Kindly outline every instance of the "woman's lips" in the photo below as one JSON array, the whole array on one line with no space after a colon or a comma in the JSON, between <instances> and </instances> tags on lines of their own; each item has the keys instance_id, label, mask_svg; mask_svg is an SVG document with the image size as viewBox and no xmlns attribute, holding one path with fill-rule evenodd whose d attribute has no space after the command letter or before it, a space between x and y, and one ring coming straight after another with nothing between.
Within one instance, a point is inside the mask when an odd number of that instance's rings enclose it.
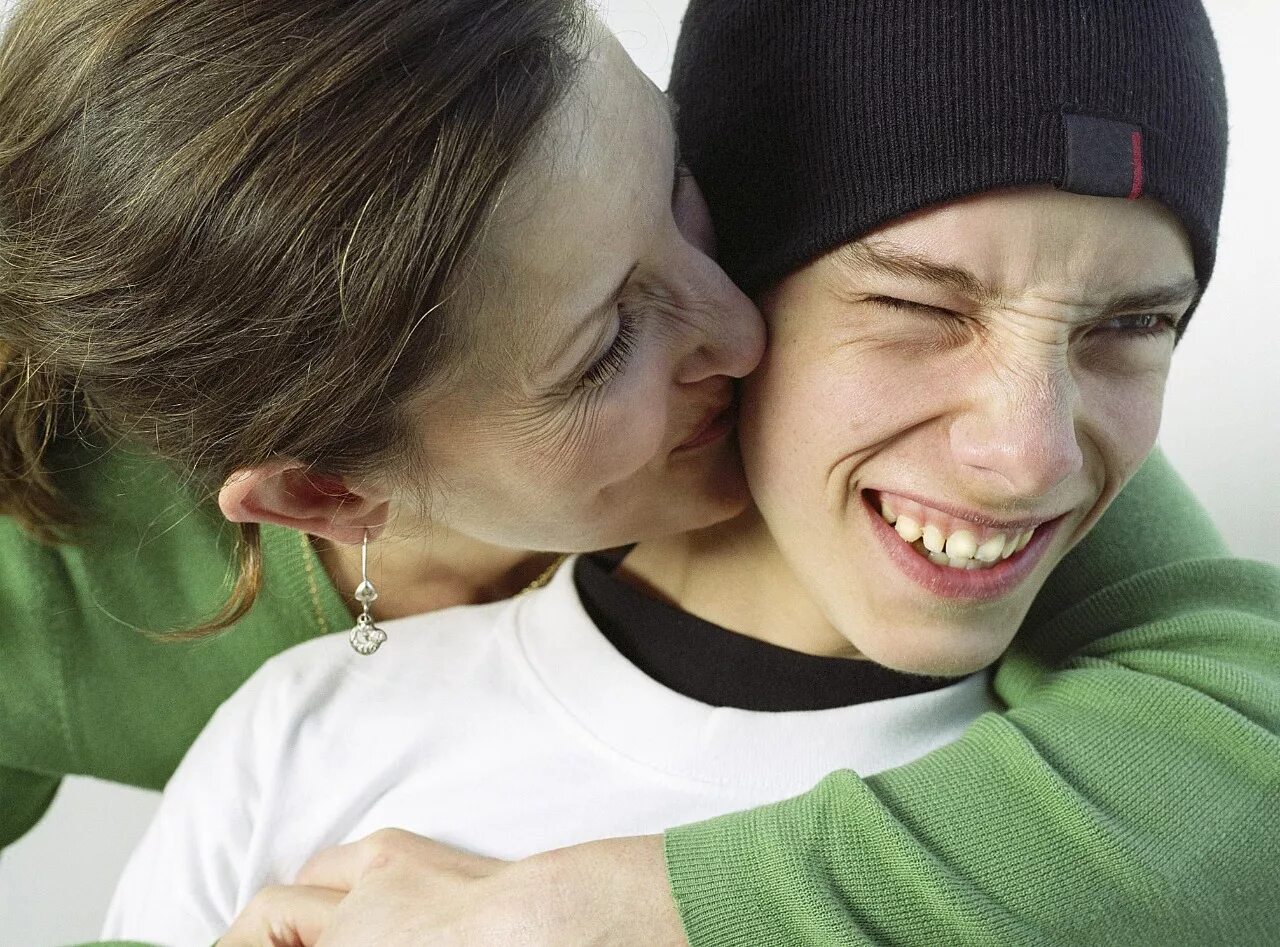
<instances>
[{"instance_id":1,"label":"woman's lips","mask_svg":"<svg viewBox=\"0 0 1280 947\"><path fill-rule=\"evenodd\" d=\"M733 403L727 405L710 411L690 437L676 447L676 452L693 450L723 438L734 427L736 412Z\"/></svg>"},{"instance_id":2,"label":"woman's lips","mask_svg":"<svg viewBox=\"0 0 1280 947\"><path fill-rule=\"evenodd\" d=\"M870 520L873 532L892 560L906 576L939 597L955 599L993 600L1009 594L1030 574L1046 552L1066 514L1038 526L1029 543L1019 552L991 567L978 570L963 570L935 564L913 550L883 518L873 506L867 494L861 496L862 504Z\"/></svg>"}]
</instances>

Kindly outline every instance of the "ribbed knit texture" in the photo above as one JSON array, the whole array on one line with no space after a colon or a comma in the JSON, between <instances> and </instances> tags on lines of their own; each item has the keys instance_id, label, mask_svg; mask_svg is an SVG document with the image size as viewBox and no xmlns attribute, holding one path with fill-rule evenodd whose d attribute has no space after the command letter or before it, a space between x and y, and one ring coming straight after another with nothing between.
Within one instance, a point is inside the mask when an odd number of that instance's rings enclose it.
<instances>
[{"instance_id":1,"label":"ribbed knit texture","mask_svg":"<svg viewBox=\"0 0 1280 947\"><path fill-rule=\"evenodd\" d=\"M960 740L911 764L863 780L841 772L794 800L671 830L665 836L669 876L690 941L697 947L848 947L852 945L1011 945L1211 947L1273 947L1280 942L1280 583L1280 569L1224 557L1202 512L1162 464L1148 464L1107 513L1102 524L1058 569L994 674L993 689L1010 710L978 721Z\"/></svg>"},{"instance_id":2,"label":"ribbed knit texture","mask_svg":"<svg viewBox=\"0 0 1280 947\"><path fill-rule=\"evenodd\" d=\"M1188 230L1202 288L1212 273L1225 174L1227 104L1216 46L1201 3L1191 0L692 0L682 26L670 87L679 104L678 123L683 155L707 195L717 229L723 266L752 294L809 260L911 211L1004 186L1063 183L1066 168L1063 114L1085 114L1138 126L1144 133L1145 192L1173 209Z\"/></svg>"},{"instance_id":3,"label":"ribbed knit texture","mask_svg":"<svg viewBox=\"0 0 1280 947\"><path fill-rule=\"evenodd\" d=\"M1175 564L1119 582L1020 641L1000 664L993 686L1010 711L981 718L960 740L904 767L861 780L848 773L833 773L814 791L789 801L667 832L668 868L691 942L697 945L1064 945L1272 947L1280 941L1280 581L1270 566L1201 560ZM1118 629L1072 655L1082 630Z\"/></svg>"},{"instance_id":4,"label":"ribbed knit texture","mask_svg":"<svg viewBox=\"0 0 1280 947\"><path fill-rule=\"evenodd\" d=\"M672 831L668 836L669 874L694 947L879 944L1280 944L1280 874L1273 869L1280 854L1280 747L1280 577L1269 567L1231 559L1195 502L1158 454L1148 462L1090 535L1054 573L996 676L997 691L1013 709L968 733L954 747L863 782L838 773L795 801ZM145 458L118 454L80 468L71 485L96 516L87 546L46 550L1 518L0 522L0 845L10 844L40 818L63 774L76 773L153 788L161 787L211 713L270 655L303 640L351 621L337 594L295 533L267 529L267 595L230 634L201 645L150 644L132 626L166 627L203 616L219 603L231 546L213 504L198 505L167 468ZM319 613L312 599L308 569L318 579Z\"/></svg>"}]
</instances>

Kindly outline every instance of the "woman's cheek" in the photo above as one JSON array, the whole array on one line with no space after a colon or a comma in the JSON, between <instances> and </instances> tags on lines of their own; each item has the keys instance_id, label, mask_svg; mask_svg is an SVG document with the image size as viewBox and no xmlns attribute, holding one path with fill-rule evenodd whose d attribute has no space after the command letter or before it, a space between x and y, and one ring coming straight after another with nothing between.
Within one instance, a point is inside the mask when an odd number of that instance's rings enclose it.
<instances>
[{"instance_id":1,"label":"woman's cheek","mask_svg":"<svg viewBox=\"0 0 1280 947\"><path fill-rule=\"evenodd\" d=\"M606 395L602 404L599 422L595 427L595 453L601 463L609 469L615 479L622 474L634 472L665 458L665 452L674 446L668 418L670 401L669 391L654 379L637 377Z\"/></svg>"}]
</instances>

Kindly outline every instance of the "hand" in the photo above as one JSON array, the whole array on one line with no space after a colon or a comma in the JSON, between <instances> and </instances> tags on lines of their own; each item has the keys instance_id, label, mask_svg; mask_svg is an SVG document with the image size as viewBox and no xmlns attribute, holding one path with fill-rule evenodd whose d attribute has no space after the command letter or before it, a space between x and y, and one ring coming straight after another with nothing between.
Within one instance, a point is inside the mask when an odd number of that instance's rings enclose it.
<instances>
[{"instance_id":1,"label":"hand","mask_svg":"<svg viewBox=\"0 0 1280 947\"><path fill-rule=\"evenodd\" d=\"M661 835L605 840L553 851L514 862L476 856L401 830L380 830L360 841L319 852L301 869L293 886L265 890L253 918L259 940L221 941L219 947L278 945L314 947L485 947L566 947L601 944L619 947L689 947L667 883Z\"/></svg>"},{"instance_id":2,"label":"hand","mask_svg":"<svg viewBox=\"0 0 1280 947\"><path fill-rule=\"evenodd\" d=\"M306 947L355 944L429 944L457 942L448 940L448 919L440 909L449 903L448 892L460 882L485 878L507 862L466 853L426 838L396 829L382 829L356 842L327 849L312 857L303 867L292 885L273 885L258 891L215 947ZM325 885L311 879L328 879Z\"/></svg>"},{"instance_id":3,"label":"hand","mask_svg":"<svg viewBox=\"0 0 1280 947\"><path fill-rule=\"evenodd\" d=\"M277 885L262 889L255 895L236 919L227 933L216 942L215 947L301 947L318 943L346 892L316 887Z\"/></svg>"}]
</instances>

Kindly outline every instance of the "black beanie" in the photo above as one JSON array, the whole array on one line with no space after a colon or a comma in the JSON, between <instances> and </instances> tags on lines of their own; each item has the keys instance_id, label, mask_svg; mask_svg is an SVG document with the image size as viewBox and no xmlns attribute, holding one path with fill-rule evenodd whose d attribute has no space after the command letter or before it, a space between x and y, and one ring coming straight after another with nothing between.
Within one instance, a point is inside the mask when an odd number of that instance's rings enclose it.
<instances>
[{"instance_id":1,"label":"black beanie","mask_svg":"<svg viewBox=\"0 0 1280 947\"><path fill-rule=\"evenodd\" d=\"M1225 174L1227 134L1223 77L1212 30L1199 0L692 0L683 23L671 76L683 156L707 195L727 272L752 295L820 254L858 238L881 224L928 206L1007 186L1047 184L1086 195L1157 198L1180 219L1188 233L1202 290L1213 269Z\"/></svg>"}]
</instances>

